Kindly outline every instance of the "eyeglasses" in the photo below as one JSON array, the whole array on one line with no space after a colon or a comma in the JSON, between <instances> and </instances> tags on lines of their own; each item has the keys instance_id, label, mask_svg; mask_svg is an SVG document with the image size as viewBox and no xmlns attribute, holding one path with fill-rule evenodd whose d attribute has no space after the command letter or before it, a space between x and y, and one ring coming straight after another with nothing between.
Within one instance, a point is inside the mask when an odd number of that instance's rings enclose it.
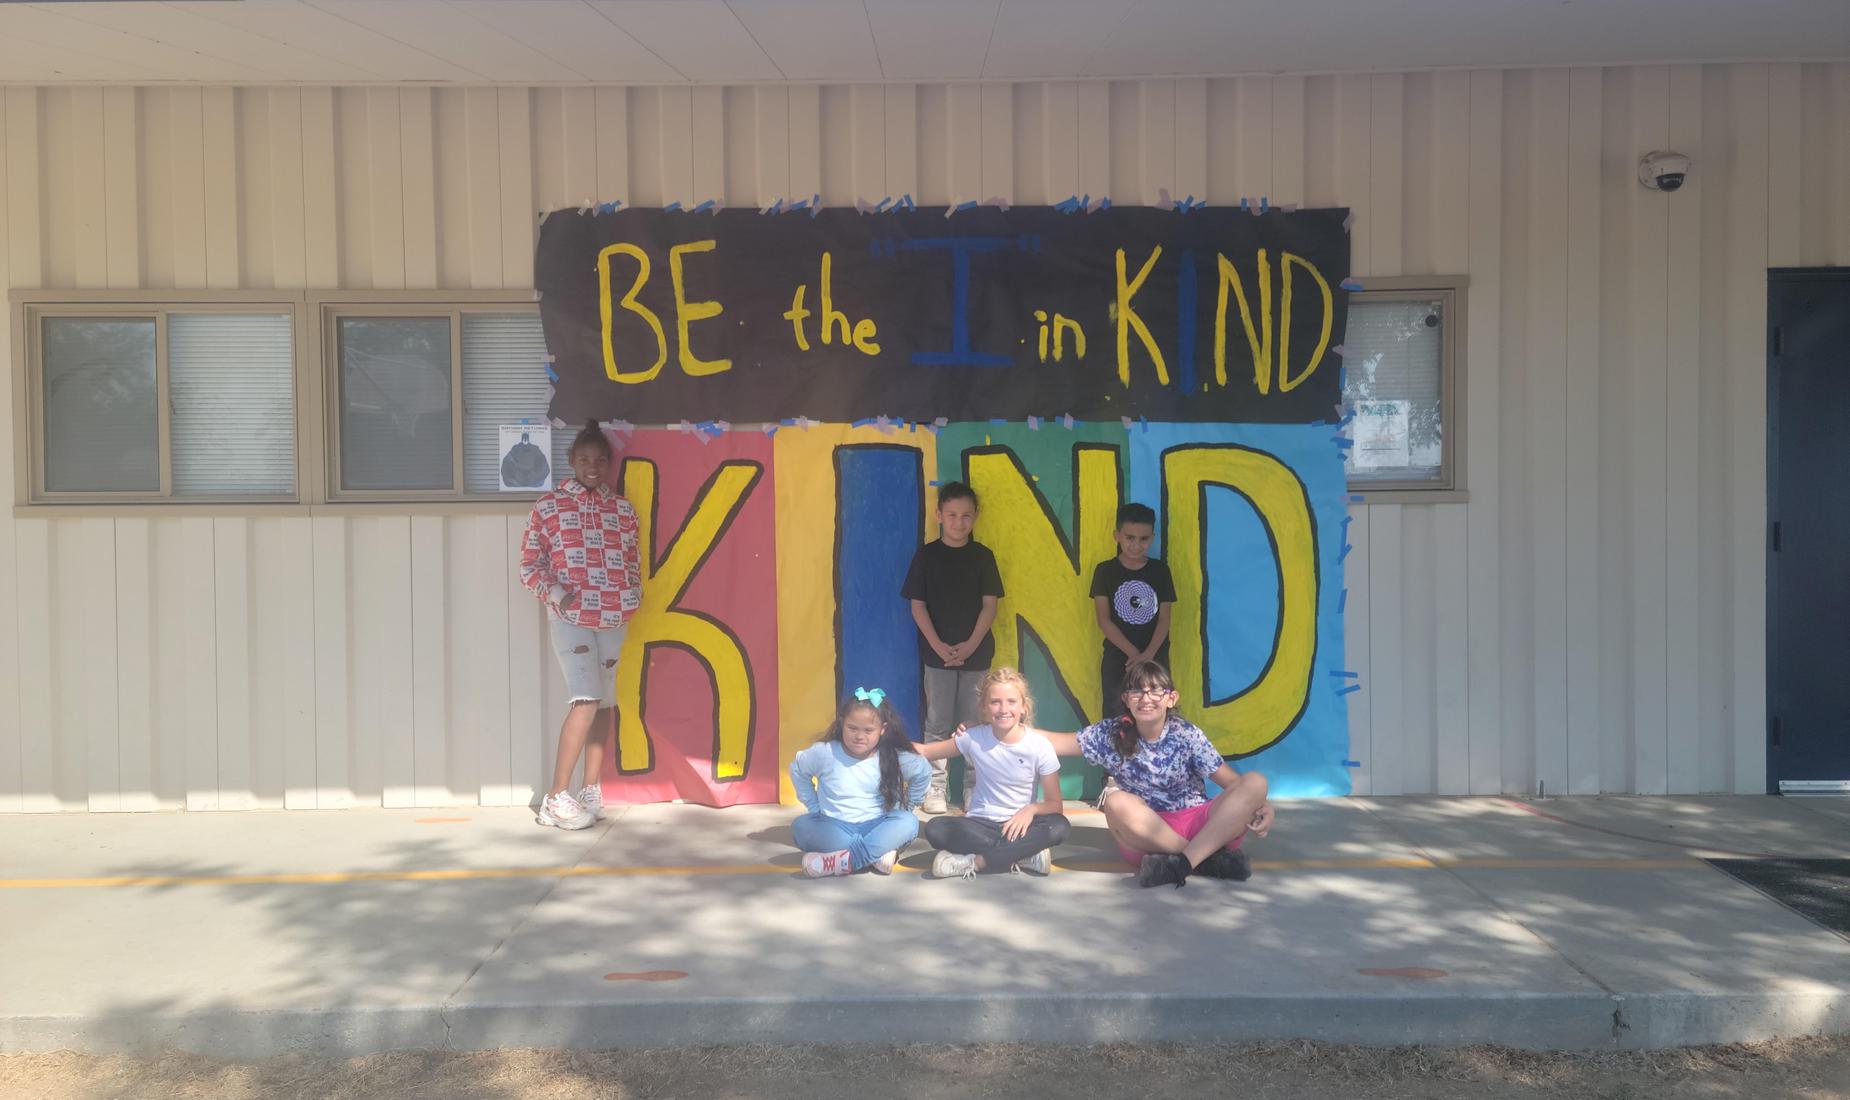
<instances>
[{"instance_id":1,"label":"eyeglasses","mask_svg":"<svg viewBox=\"0 0 1850 1100\"><path fill-rule=\"evenodd\" d=\"M1138 698L1159 699L1171 692L1173 688L1153 687L1146 687L1138 689L1130 689L1123 692L1124 697L1132 699Z\"/></svg>"}]
</instances>

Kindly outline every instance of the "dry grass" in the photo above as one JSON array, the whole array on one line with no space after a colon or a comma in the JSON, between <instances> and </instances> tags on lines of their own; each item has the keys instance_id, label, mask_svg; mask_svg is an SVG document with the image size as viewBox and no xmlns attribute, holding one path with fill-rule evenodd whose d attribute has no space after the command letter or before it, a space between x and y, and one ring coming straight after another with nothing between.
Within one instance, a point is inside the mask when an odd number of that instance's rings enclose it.
<instances>
[{"instance_id":1,"label":"dry grass","mask_svg":"<svg viewBox=\"0 0 1850 1100\"><path fill-rule=\"evenodd\" d=\"M1078 1047L1037 1044L966 1046L909 1045L840 1047L743 1045L598 1052L519 1050L468 1053L405 1051L344 1060L290 1057L235 1064L182 1053L143 1057L52 1054L0 1056L0 1097L66 1100L118 1097L140 1100L291 1100L402 1097L441 1100L572 1100L673 1097L844 1100L869 1096L1054 1098L1123 1096L1236 1095L1245 1100L1564 1098L1580 1100L1850 1100L1850 1037L1655 1052L1539 1053L1496 1048L1367 1048L1307 1042L1208 1044L1139 1043Z\"/></svg>"}]
</instances>

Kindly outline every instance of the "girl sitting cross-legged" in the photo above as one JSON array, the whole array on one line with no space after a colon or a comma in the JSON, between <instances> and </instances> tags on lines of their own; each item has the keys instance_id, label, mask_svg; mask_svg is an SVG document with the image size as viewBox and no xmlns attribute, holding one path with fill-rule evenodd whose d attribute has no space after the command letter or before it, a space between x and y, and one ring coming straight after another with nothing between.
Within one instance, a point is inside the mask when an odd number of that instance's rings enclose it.
<instances>
[{"instance_id":1,"label":"girl sitting cross-legged","mask_svg":"<svg viewBox=\"0 0 1850 1100\"><path fill-rule=\"evenodd\" d=\"M1257 772L1239 773L1222 758L1205 733L1175 712L1178 695L1167 669L1153 661L1136 661L1125 670L1121 696L1127 713L1072 734L1046 735L1060 755L1081 755L1107 772L1113 782L1100 797L1099 807L1124 860L1136 866L1142 886L1183 885L1190 873L1241 881L1251 876L1250 860L1240 849L1244 837L1265 838L1274 820L1265 777ZM1206 779L1223 788L1211 801L1205 794Z\"/></svg>"},{"instance_id":2,"label":"girl sitting cross-legged","mask_svg":"<svg viewBox=\"0 0 1850 1100\"><path fill-rule=\"evenodd\" d=\"M832 725L816 743L797 753L789 768L797 798L808 811L792 823L793 840L804 853L801 866L808 877L830 877L867 869L890 875L899 851L918 836L918 820L911 811L924 798L931 776L930 764L916 752L898 715L886 704L884 690L860 688L844 700Z\"/></svg>"},{"instance_id":3,"label":"girl sitting cross-legged","mask_svg":"<svg viewBox=\"0 0 1850 1100\"><path fill-rule=\"evenodd\" d=\"M1049 849L1065 840L1071 827L1063 812L1058 760L1047 738L1030 727L1034 704L1025 679L1013 668L1000 667L990 670L983 682L979 705L989 724L960 730L950 739L920 745L920 754L928 760L962 754L975 776L975 789L964 816L935 817L924 826L925 838L937 851L931 870L936 879L1020 870L1045 876L1051 868Z\"/></svg>"}]
</instances>

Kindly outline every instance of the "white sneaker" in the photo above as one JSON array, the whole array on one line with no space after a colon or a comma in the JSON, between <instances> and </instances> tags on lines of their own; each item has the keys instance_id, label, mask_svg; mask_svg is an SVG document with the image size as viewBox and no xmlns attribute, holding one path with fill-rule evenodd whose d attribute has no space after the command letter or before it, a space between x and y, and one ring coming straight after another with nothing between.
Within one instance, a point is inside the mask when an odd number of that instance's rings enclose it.
<instances>
[{"instance_id":1,"label":"white sneaker","mask_svg":"<svg viewBox=\"0 0 1850 1100\"><path fill-rule=\"evenodd\" d=\"M897 850L887 852L872 864L869 869L878 875L888 875L892 873L897 860Z\"/></svg>"},{"instance_id":2,"label":"white sneaker","mask_svg":"<svg viewBox=\"0 0 1850 1100\"><path fill-rule=\"evenodd\" d=\"M943 790L933 788L928 790L920 808L926 815L944 815L948 809L946 795Z\"/></svg>"},{"instance_id":3,"label":"white sneaker","mask_svg":"<svg viewBox=\"0 0 1850 1100\"><path fill-rule=\"evenodd\" d=\"M604 807L601 794L601 787L597 785L587 785L578 792L577 799L586 811L591 814L594 820L600 820L604 818Z\"/></svg>"},{"instance_id":4,"label":"white sneaker","mask_svg":"<svg viewBox=\"0 0 1850 1100\"><path fill-rule=\"evenodd\" d=\"M1051 870L1051 858L1049 849L1042 849L1024 860L1017 862L1014 866L1016 870L1039 876L1047 876Z\"/></svg>"},{"instance_id":5,"label":"white sneaker","mask_svg":"<svg viewBox=\"0 0 1850 1100\"><path fill-rule=\"evenodd\" d=\"M596 820L574 796L565 790L543 799L538 811L537 818L539 824L566 830L579 830L589 827Z\"/></svg>"},{"instance_id":6,"label":"white sneaker","mask_svg":"<svg viewBox=\"0 0 1850 1100\"><path fill-rule=\"evenodd\" d=\"M974 878L977 874L976 855L956 853L941 850L934 855L931 871L933 877L942 879L953 878Z\"/></svg>"},{"instance_id":7,"label":"white sneaker","mask_svg":"<svg viewBox=\"0 0 1850 1100\"><path fill-rule=\"evenodd\" d=\"M850 855L846 849L834 852L825 853L807 852L802 856L802 868L805 875L812 878L843 876L850 874L852 869Z\"/></svg>"}]
</instances>

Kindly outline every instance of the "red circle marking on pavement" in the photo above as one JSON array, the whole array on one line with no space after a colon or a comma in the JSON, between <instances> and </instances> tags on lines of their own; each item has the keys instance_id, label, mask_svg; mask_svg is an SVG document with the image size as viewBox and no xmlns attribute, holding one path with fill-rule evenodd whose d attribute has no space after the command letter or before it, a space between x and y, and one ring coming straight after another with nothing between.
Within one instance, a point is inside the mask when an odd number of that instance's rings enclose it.
<instances>
[{"instance_id":1,"label":"red circle marking on pavement","mask_svg":"<svg viewBox=\"0 0 1850 1100\"><path fill-rule=\"evenodd\" d=\"M604 980L610 981L631 980L647 981L651 982L680 980L688 977L687 972L675 970L655 970L640 972L615 972L604 975Z\"/></svg>"},{"instance_id":2,"label":"red circle marking on pavement","mask_svg":"<svg viewBox=\"0 0 1850 1100\"><path fill-rule=\"evenodd\" d=\"M1448 972L1439 969L1412 967L1403 967L1399 968L1361 968L1356 972L1365 976L1401 978L1428 980L1448 976Z\"/></svg>"}]
</instances>

